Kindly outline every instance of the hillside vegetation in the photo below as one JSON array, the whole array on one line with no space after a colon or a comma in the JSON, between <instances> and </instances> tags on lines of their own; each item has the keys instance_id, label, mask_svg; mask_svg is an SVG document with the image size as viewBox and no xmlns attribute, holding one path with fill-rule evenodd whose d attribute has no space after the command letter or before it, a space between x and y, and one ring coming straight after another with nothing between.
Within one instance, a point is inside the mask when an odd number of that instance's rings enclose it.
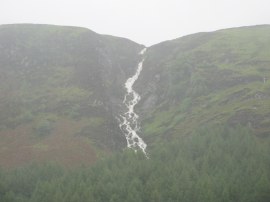
<instances>
[{"instance_id":1,"label":"hillside vegetation","mask_svg":"<svg viewBox=\"0 0 270 202\"><path fill-rule=\"evenodd\" d=\"M82 164L91 164L103 156L125 148L125 139L119 128L115 117L126 109L122 102L124 97L124 84L127 78L134 74L137 64L141 59L138 54L143 46L129 40L111 36L101 35L84 28L24 24L20 25L4 25L0 27L0 167L14 167L34 161L39 162L55 161L67 166L76 166ZM270 131L270 26L263 25L222 30L208 33L199 33L160 43L147 49L142 72L135 84L135 89L141 96L141 100L134 110L139 113L142 126L141 135L148 145L150 153L155 145L168 140L179 140L206 125L225 125L229 127L247 127L255 137L268 139Z\"/></svg>"},{"instance_id":2,"label":"hillside vegetation","mask_svg":"<svg viewBox=\"0 0 270 202\"><path fill-rule=\"evenodd\" d=\"M266 25L229 29L208 33L200 33L161 43L148 48L146 53L142 72L134 87L142 97L135 110L139 114L142 127L140 134L147 144L148 160L142 153L125 149L125 139L119 128L116 117L126 109L123 100L125 92L124 83L135 72L138 62L143 59L137 53L144 47L127 39L97 34L87 29L81 28L44 25L5 25L0 27L0 202L139 202L188 202L192 201L209 202L270 202L270 196L270 26Z\"/></svg>"},{"instance_id":3,"label":"hillside vegetation","mask_svg":"<svg viewBox=\"0 0 270 202\"><path fill-rule=\"evenodd\" d=\"M143 98L140 104L141 113L143 118L144 134L148 136L150 141L157 138L157 135L167 138L171 136L176 137L182 134L189 134L195 129L208 123L227 124L231 126L241 125L249 127L255 135L262 137L269 136L270 130L270 26L267 25L263 26L259 26L228 29L209 33L200 33L161 43L154 46L148 49L143 71L137 84L137 88Z\"/></svg>"},{"instance_id":4,"label":"hillside vegetation","mask_svg":"<svg viewBox=\"0 0 270 202\"><path fill-rule=\"evenodd\" d=\"M139 59L138 53L143 47L127 39L101 35L84 28L54 26L50 25L33 25L23 24L21 25L6 25L0 26L0 135L2 140L0 144L0 166L15 166L33 161L45 161L54 159L69 165L74 165L93 161L98 156L124 147L125 140L121 133L115 116L119 113L124 93L123 84L127 77L131 75ZM87 148L82 151L81 147Z\"/></svg>"},{"instance_id":5,"label":"hillside vegetation","mask_svg":"<svg viewBox=\"0 0 270 202\"><path fill-rule=\"evenodd\" d=\"M94 166L90 168L85 167L70 171L54 165L38 166L34 165L8 172L0 172L0 197L2 202L62 202L76 202L80 201L91 202L139 202L143 201L154 202L175 202L179 201L184 202L196 201L205 202L215 202L219 201L226 202L232 201L243 202L268 202L270 198L270 160L269 155L270 141L262 142L256 138L245 128L230 129L223 126L200 129L200 131L195 131L192 135L184 137L180 141L176 141L159 145L152 150L150 159L146 159L143 154L129 151L113 156L108 159L99 162Z\"/></svg>"}]
</instances>

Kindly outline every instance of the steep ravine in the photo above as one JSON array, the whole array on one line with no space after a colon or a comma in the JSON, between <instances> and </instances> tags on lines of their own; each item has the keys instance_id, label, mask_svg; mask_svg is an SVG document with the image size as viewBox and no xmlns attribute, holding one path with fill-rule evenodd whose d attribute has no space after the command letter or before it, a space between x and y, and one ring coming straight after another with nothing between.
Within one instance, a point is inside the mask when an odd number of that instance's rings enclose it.
<instances>
[{"instance_id":1,"label":"steep ravine","mask_svg":"<svg viewBox=\"0 0 270 202\"><path fill-rule=\"evenodd\" d=\"M135 74L131 77L127 79L125 83L126 93L124 97L123 103L127 109L124 113L119 115L117 118L120 121L119 126L121 130L125 136L127 143L127 147L133 149L136 153L139 148L143 153L144 153L147 158L148 156L146 150L147 145L144 141L139 135L140 129L140 124L138 121L139 117L136 113L134 107L137 105L141 98L140 96L133 88L134 83L136 82L139 77L143 67L143 63L145 59L144 55L147 49L145 48L138 54L142 55L142 59L141 60L138 64Z\"/></svg>"},{"instance_id":2,"label":"steep ravine","mask_svg":"<svg viewBox=\"0 0 270 202\"><path fill-rule=\"evenodd\" d=\"M7 156L13 166L41 159L48 161L53 155L56 161L72 164L67 152L71 147L73 156L85 155L80 144L85 148L89 147L89 156L96 157L122 149L127 146L137 149L141 146L144 152L147 145L140 144L139 138L132 138L132 130L147 144L148 152L156 142L188 135L198 128L208 124L223 124L232 127L239 124L249 127L256 135L266 137L270 135L270 85L270 67L269 45L270 27L266 25L223 30L209 33L200 33L165 42L149 47L143 56L137 54L144 48L144 46L123 38L101 35L84 28L24 24L0 26L0 165L6 165ZM135 122L130 124L131 128L127 134L119 129L119 122L114 118L120 114L135 117ZM143 66L136 81L126 88L127 79L133 77L143 57ZM130 95L139 95L140 99L131 104L123 103L127 90L138 94L131 93L126 100L131 101ZM60 143L61 147L54 148L51 142ZM125 134L132 139L131 143L125 139ZM66 134L69 141L63 141ZM84 156L82 162L86 162Z\"/></svg>"}]
</instances>

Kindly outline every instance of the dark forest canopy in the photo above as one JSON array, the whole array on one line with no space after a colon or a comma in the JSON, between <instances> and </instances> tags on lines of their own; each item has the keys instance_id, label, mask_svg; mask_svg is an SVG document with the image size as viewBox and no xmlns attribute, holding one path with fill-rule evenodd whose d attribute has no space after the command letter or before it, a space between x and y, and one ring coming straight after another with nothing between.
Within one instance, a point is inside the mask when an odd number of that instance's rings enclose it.
<instances>
[{"instance_id":1,"label":"dark forest canopy","mask_svg":"<svg viewBox=\"0 0 270 202\"><path fill-rule=\"evenodd\" d=\"M48 164L42 166L33 165L11 171L2 171L0 175L0 192L1 202L21 202L25 201L38 202L76 202L80 201L99 202L138 202L143 201L164 202L189 201L214 202L220 201L255 202L268 202L270 198L270 161L269 152L270 144L269 140L265 141L252 136L246 128L239 127L234 130L221 126L202 129L177 141L160 144L151 150L151 158L147 160L143 154L127 150L123 153L114 155L109 158L100 161L91 168L84 167L73 170L66 170L62 167Z\"/></svg>"}]
</instances>

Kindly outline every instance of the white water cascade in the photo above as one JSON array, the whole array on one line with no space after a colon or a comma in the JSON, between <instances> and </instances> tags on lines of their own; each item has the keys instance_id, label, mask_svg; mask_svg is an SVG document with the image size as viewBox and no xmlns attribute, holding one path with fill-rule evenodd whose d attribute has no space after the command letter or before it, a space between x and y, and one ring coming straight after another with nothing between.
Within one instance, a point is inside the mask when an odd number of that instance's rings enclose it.
<instances>
[{"instance_id":1,"label":"white water cascade","mask_svg":"<svg viewBox=\"0 0 270 202\"><path fill-rule=\"evenodd\" d=\"M147 145L143 140L138 134L140 130L140 125L139 127L138 120L139 116L134 112L134 108L136 104L140 101L141 97L140 96L137 92L133 90L133 86L135 82L138 78L142 69L144 60L143 58L139 63L137 67L136 73L125 82L125 87L127 91L123 101L128 110L128 111L121 115L120 116L121 118L119 126L126 138L127 142L127 147L133 149L137 153L137 149L141 149L144 154L148 159L148 156L146 150ZM142 55L146 52L146 48L145 48L138 54Z\"/></svg>"}]
</instances>

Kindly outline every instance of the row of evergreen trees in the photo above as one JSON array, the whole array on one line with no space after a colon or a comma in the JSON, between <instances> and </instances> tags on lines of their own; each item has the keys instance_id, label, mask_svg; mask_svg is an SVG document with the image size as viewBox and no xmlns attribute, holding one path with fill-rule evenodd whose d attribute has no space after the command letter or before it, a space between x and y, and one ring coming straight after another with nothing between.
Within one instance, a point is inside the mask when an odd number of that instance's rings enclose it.
<instances>
[{"instance_id":1,"label":"row of evergreen trees","mask_svg":"<svg viewBox=\"0 0 270 202\"><path fill-rule=\"evenodd\" d=\"M62 167L48 164L40 166L34 165L10 171L0 171L0 202L122 202L206 202L228 201L243 202L270 202L270 140L253 137L245 128L230 129L226 127L212 127L199 130L190 136L183 137L176 141L157 145L150 150L150 159L146 159L143 154L128 151L111 156L107 159L102 160L90 168L84 167L71 170L67 170Z\"/></svg>"}]
</instances>

